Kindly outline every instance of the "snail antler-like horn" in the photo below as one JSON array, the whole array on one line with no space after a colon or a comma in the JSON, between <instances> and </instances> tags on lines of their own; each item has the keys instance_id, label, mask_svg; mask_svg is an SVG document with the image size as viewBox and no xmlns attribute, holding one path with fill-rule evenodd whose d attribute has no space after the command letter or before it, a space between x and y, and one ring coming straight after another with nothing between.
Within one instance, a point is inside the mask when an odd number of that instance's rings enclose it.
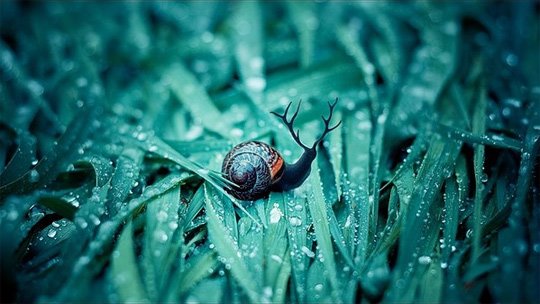
<instances>
[{"instance_id":1,"label":"snail antler-like horn","mask_svg":"<svg viewBox=\"0 0 540 304\"><path fill-rule=\"evenodd\" d=\"M292 102L289 103L285 110L284 114L279 114L273 111L269 113L276 115L279 119L280 117L284 123L288 128L294 140L305 150L309 150L309 147L308 147L302 143L299 137L299 128L295 133L293 124L298 114L300 107L302 101L300 100L298 104L297 108L290 120L287 120L288 110L289 112L290 107L292 104Z\"/></svg>"},{"instance_id":2,"label":"snail antler-like horn","mask_svg":"<svg viewBox=\"0 0 540 304\"><path fill-rule=\"evenodd\" d=\"M341 121L334 126L330 128L330 122L332 118L335 106L336 106L338 100L336 97L336 101L333 103L328 102L330 112L328 118L322 117L325 128L322 134L315 142L311 148L304 145L300 140L299 135L299 131L294 132L294 128L293 125L299 111L301 100L295 112L290 120L287 119L287 115L292 103L287 106L283 114L272 112L271 113L281 118L288 128L294 139L304 150L300 158L293 163L285 163L284 170L280 179L272 185L272 191L286 191L294 189L300 186L308 177L311 169L311 166L316 157L317 151L316 149L318 144L322 141L327 134L338 127L341 123Z\"/></svg>"},{"instance_id":3,"label":"snail antler-like horn","mask_svg":"<svg viewBox=\"0 0 540 304\"><path fill-rule=\"evenodd\" d=\"M315 142L312 149L314 149L324 138L327 134L335 129L340 125L342 121L339 121L335 126L331 127L329 127L330 121L331 121L334 110L335 107L338 101L338 98L336 98L334 103L332 105L329 101L328 103L330 111L328 118L325 118L322 114L321 117L325 125L325 129L322 134Z\"/></svg>"}]
</instances>

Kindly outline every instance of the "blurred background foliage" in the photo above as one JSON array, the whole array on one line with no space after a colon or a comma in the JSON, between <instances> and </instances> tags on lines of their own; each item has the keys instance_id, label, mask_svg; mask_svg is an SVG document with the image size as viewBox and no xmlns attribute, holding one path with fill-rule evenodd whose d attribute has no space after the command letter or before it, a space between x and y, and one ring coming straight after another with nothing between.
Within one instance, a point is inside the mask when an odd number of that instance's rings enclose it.
<instances>
[{"instance_id":1,"label":"blurred background foliage","mask_svg":"<svg viewBox=\"0 0 540 304\"><path fill-rule=\"evenodd\" d=\"M4 1L0 2L0 217L1 302L353 302L476 302L531 303L540 301L540 220L538 170L540 71L540 7L538 1L319 1L257 2L173 1ZM327 102L339 97L336 117L344 123L324 141L310 177L301 188L250 203L234 201L223 192L219 171L224 154L236 143L256 139L273 144L290 163L302 153L270 111L304 100L296 125L308 144L322 132L321 114L326 114Z\"/></svg>"}]
</instances>

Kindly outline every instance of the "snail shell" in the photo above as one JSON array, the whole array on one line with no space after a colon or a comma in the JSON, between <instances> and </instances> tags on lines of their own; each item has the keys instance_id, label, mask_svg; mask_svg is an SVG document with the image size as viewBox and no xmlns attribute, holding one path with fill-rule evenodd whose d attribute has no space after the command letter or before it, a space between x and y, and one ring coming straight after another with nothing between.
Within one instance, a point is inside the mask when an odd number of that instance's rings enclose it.
<instances>
[{"instance_id":1,"label":"snail shell","mask_svg":"<svg viewBox=\"0 0 540 304\"><path fill-rule=\"evenodd\" d=\"M226 178L237 185L225 190L238 199L245 200L254 200L266 196L270 191L272 185L279 181L283 174L285 168L285 164L282 157L277 150L264 143L256 141L249 141L236 146L225 156L222 167L222 171Z\"/></svg>"}]
</instances>

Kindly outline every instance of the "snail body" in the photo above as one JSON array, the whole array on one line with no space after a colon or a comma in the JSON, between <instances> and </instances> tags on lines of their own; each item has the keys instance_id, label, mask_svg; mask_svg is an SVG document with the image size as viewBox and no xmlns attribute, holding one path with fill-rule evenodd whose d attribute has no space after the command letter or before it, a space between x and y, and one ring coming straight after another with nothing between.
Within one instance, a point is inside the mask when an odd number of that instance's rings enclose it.
<instances>
[{"instance_id":1,"label":"snail body","mask_svg":"<svg viewBox=\"0 0 540 304\"><path fill-rule=\"evenodd\" d=\"M225 178L230 181L232 185L224 189L229 193L240 200L254 200L265 197L272 191L278 192L291 190L300 186L309 176L312 162L316 158L317 146L328 133L339 126L341 122L332 127L328 127L337 99L333 104L329 103L330 113L328 118L323 118L325 129L323 133L315 142L311 148L305 145L299 140L299 132L294 133L293 124L299 110L300 104L290 120L286 120L291 103L287 107L284 114L271 113L281 118L288 128L294 140L303 148L304 152L296 162L291 164L285 162L280 153L268 144L257 141L250 141L242 143L236 146L225 156L222 167L222 172Z\"/></svg>"}]
</instances>

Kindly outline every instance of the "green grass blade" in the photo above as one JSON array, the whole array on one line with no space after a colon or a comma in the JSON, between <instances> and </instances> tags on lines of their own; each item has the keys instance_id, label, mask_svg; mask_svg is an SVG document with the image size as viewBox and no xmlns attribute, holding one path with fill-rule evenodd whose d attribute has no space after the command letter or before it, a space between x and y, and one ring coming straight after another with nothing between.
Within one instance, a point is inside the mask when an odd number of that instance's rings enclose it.
<instances>
[{"instance_id":1,"label":"green grass blade","mask_svg":"<svg viewBox=\"0 0 540 304\"><path fill-rule=\"evenodd\" d=\"M48 208L56 213L61 216L67 219L73 220L78 209L72 204L66 201L55 196L49 195L45 195L38 198L38 203L43 206Z\"/></svg>"},{"instance_id":2,"label":"green grass blade","mask_svg":"<svg viewBox=\"0 0 540 304\"><path fill-rule=\"evenodd\" d=\"M357 68L342 60L335 61L313 66L300 72L292 72L279 74L268 78L266 96L267 111L272 111L292 100L306 99L312 97L322 100L327 100L329 97L328 92L335 90L343 90L357 86L361 79L361 73Z\"/></svg>"},{"instance_id":3,"label":"green grass blade","mask_svg":"<svg viewBox=\"0 0 540 304\"><path fill-rule=\"evenodd\" d=\"M472 144L490 146L498 148L510 149L516 151L521 151L523 144L519 140L513 139L503 135L495 134L486 134L480 135L464 130L440 124L439 126L441 133L442 133L456 140L460 140L464 142Z\"/></svg>"},{"instance_id":4,"label":"green grass blade","mask_svg":"<svg viewBox=\"0 0 540 304\"><path fill-rule=\"evenodd\" d=\"M276 278L275 283L273 286L273 294L272 301L276 303L283 303L287 298L288 292L287 287L291 278L291 268L292 270L290 259L291 261L291 256L289 250L287 250L284 255L284 258L282 262L282 266Z\"/></svg>"},{"instance_id":5,"label":"green grass blade","mask_svg":"<svg viewBox=\"0 0 540 304\"><path fill-rule=\"evenodd\" d=\"M355 63L362 72L364 81L367 87L369 99L372 111L371 116L376 117L375 124L369 127L374 129L373 135L370 139L369 169L371 174L369 176L369 201L372 217L370 221L370 232L374 235L378 222L380 172L380 163L383 156L382 152L385 124L389 113L388 102L385 101L381 102L376 86L374 73L375 71L373 64L368 60L363 48L357 44L354 30L343 27L338 29L338 37L348 53L355 59Z\"/></svg>"},{"instance_id":6,"label":"green grass blade","mask_svg":"<svg viewBox=\"0 0 540 304\"><path fill-rule=\"evenodd\" d=\"M314 253L311 251L312 241L307 238L307 229L309 225L309 221L305 197L296 197L293 192L288 192L284 194L286 203L285 214L288 222L287 227L288 240L291 253L291 260L293 284L293 289L299 302L306 302L307 290L306 282L307 278L307 271L309 264L309 257L313 257Z\"/></svg>"},{"instance_id":7,"label":"green grass blade","mask_svg":"<svg viewBox=\"0 0 540 304\"><path fill-rule=\"evenodd\" d=\"M248 216L242 216L238 222L238 241L239 255L246 258L244 260L247 267L256 286L260 286L261 290L264 283L264 252L263 248L264 240L264 233L262 229L253 224L253 222ZM270 299L268 295L264 292L260 295L263 299L263 301L269 301ZM249 207L248 211L254 209ZM236 221L232 224L236 226Z\"/></svg>"},{"instance_id":8,"label":"green grass blade","mask_svg":"<svg viewBox=\"0 0 540 304\"><path fill-rule=\"evenodd\" d=\"M5 167L3 167L3 163L0 163L1 170L0 173L0 186L3 186L12 182L19 178L21 174L26 173L35 161L35 153L36 139L28 131L19 131L17 135L18 146L13 156L7 163Z\"/></svg>"},{"instance_id":9,"label":"green grass blade","mask_svg":"<svg viewBox=\"0 0 540 304\"><path fill-rule=\"evenodd\" d=\"M323 261L319 259L315 259L311 265L308 271L307 282L307 294L306 303L334 303L340 301L333 297L334 292L327 276L323 275L326 269Z\"/></svg>"},{"instance_id":10,"label":"green grass blade","mask_svg":"<svg viewBox=\"0 0 540 304\"><path fill-rule=\"evenodd\" d=\"M207 247L204 247L200 254L190 257L188 260L190 266L183 272L178 274L179 278L178 281L174 280L177 284L173 284L177 289L178 296L185 296L187 292L203 279L210 276L218 266L218 262L215 251L211 250ZM169 299L169 301L177 301L178 297L177 298Z\"/></svg>"},{"instance_id":11,"label":"green grass blade","mask_svg":"<svg viewBox=\"0 0 540 304\"><path fill-rule=\"evenodd\" d=\"M295 28L298 37L300 49L300 65L303 67L308 67L313 63L315 34L319 25L315 13L315 8L314 3L308 2L287 1L287 7L289 12L289 16Z\"/></svg>"},{"instance_id":12,"label":"green grass blade","mask_svg":"<svg viewBox=\"0 0 540 304\"><path fill-rule=\"evenodd\" d=\"M256 1L241 1L236 3L234 13L231 18L232 27L234 31L234 35L233 39L235 46L235 56L239 73L245 89L248 94L255 103L259 104L263 102L261 94L266 87L266 82L264 73L265 69L265 61L263 55L263 48L264 42L262 17L260 4ZM250 16L250 18L243 18L246 16Z\"/></svg>"},{"instance_id":13,"label":"green grass blade","mask_svg":"<svg viewBox=\"0 0 540 304\"><path fill-rule=\"evenodd\" d=\"M102 187L110 181L110 177L113 175L113 168L110 159L100 155L96 155L92 153L88 153L74 163L74 166L79 167L85 168L90 167L93 171L95 180L92 186L98 187Z\"/></svg>"},{"instance_id":14,"label":"green grass blade","mask_svg":"<svg viewBox=\"0 0 540 304\"><path fill-rule=\"evenodd\" d=\"M345 198L349 205L353 213L352 226L357 231L352 234L353 238L353 242L351 242L351 252L356 252L355 257L355 262L362 265L366 257L368 244L370 214L369 207L369 160L370 156L369 147L371 140L371 133L372 127L369 116L369 112L367 106L356 111L354 115L346 116L344 121L345 151L344 160L346 168L347 176L344 183L351 186L347 186L350 190L345 192ZM356 187L357 191L350 191Z\"/></svg>"},{"instance_id":15,"label":"green grass blade","mask_svg":"<svg viewBox=\"0 0 540 304\"><path fill-rule=\"evenodd\" d=\"M285 216L285 197L283 193L272 192L269 197L266 210L265 217L269 219L267 224L268 228L264 232L264 241L263 245L265 262L264 277L264 286L271 286L273 290L278 290L278 288L284 288L283 283L284 277L288 277L287 272L290 276L290 269L284 269L290 267L290 253L288 249L289 245L287 237L287 219ZM274 294L272 300L275 301L279 299L283 300L285 293L285 289L279 294ZM287 264L287 259L289 259L289 263Z\"/></svg>"},{"instance_id":16,"label":"green grass blade","mask_svg":"<svg viewBox=\"0 0 540 304\"><path fill-rule=\"evenodd\" d=\"M108 194L107 201L107 210L112 217L125 201L139 176L140 168L144 154L140 149L128 149L130 148L124 150L123 154L116 160L116 167L111 179L111 188Z\"/></svg>"},{"instance_id":17,"label":"green grass blade","mask_svg":"<svg viewBox=\"0 0 540 304\"><path fill-rule=\"evenodd\" d=\"M330 229L328 223L328 209L321 184L317 162L313 162L312 167L312 171L310 178L311 186L313 193L309 198L310 202L308 205L317 237L317 244L322 256L322 261L327 274L327 276L331 286L331 295L333 300L338 301L342 296L342 292L338 283L335 257L331 237Z\"/></svg>"},{"instance_id":18,"label":"green grass blade","mask_svg":"<svg viewBox=\"0 0 540 304\"><path fill-rule=\"evenodd\" d=\"M178 184L163 194L152 199L147 202L146 215L146 222L143 247L143 258L142 262L145 286L150 300L157 300L163 292L163 288L166 284L165 280L168 278L172 263L171 259L177 259L176 255L178 244L173 242L178 241L183 244L183 237L179 240L175 240L174 235L179 226L179 207L185 208L185 205L180 204L180 185Z\"/></svg>"},{"instance_id":19,"label":"green grass blade","mask_svg":"<svg viewBox=\"0 0 540 304\"><path fill-rule=\"evenodd\" d=\"M133 241L133 229L130 221L123 229L119 239L117 247L114 251L111 266L111 277L118 294L121 301L126 302L132 302L145 303L149 302L144 290L140 274L137 267L135 252Z\"/></svg>"},{"instance_id":20,"label":"green grass blade","mask_svg":"<svg viewBox=\"0 0 540 304\"><path fill-rule=\"evenodd\" d=\"M456 235L459 222L459 207L460 203L459 199L458 184L456 180L452 177L446 180L445 193L444 225L442 249L441 267L445 268L447 267L452 250L456 245Z\"/></svg>"},{"instance_id":21,"label":"green grass blade","mask_svg":"<svg viewBox=\"0 0 540 304\"><path fill-rule=\"evenodd\" d=\"M335 181L335 185L337 192L337 198L341 197L342 193L342 188L341 184L343 159L344 152L343 137L343 128L338 129L328 135L330 144L329 152L330 160L334 173ZM343 117L341 112L334 113L335 121L342 121Z\"/></svg>"},{"instance_id":22,"label":"green grass blade","mask_svg":"<svg viewBox=\"0 0 540 304\"><path fill-rule=\"evenodd\" d=\"M481 249L482 211L483 207L483 197L485 177L484 176L484 161L485 147L482 145L476 145L474 148L474 155L473 160L474 164L475 186L475 194L473 214L474 225L473 223L472 257L474 261L479 257ZM475 97L477 104L472 120L472 130L474 134L483 136L486 128L485 124L486 120L486 107L487 105L484 81L483 80L479 80Z\"/></svg>"},{"instance_id":23,"label":"green grass blade","mask_svg":"<svg viewBox=\"0 0 540 304\"><path fill-rule=\"evenodd\" d=\"M183 217L180 218L180 225L185 229L193 222L196 217L201 211L204 206L204 188L200 187L195 193L189 202L187 208L186 212ZM185 203L182 200L181 203Z\"/></svg>"},{"instance_id":24,"label":"green grass blade","mask_svg":"<svg viewBox=\"0 0 540 304\"><path fill-rule=\"evenodd\" d=\"M222 115L215 106L205 90L192 73L185 68L182 64L177 62L166 70L163 77L164 80L170 88L172 92L185 107L191 112L193 116L201 119L201 124L207 129L220 135L225 138L229 138L230 134L225 131L232 129L227 119L223 119Z\"/></svg>"},{"instance_id":25,"label":"green grass blade","mask_svg":"<svg viewBox=\"0 0 540 304\"><path fill-rule=\"evenodd\" d=\"M205 192L206 210L208 218L208 230L210 238L220 256L221 261L234 277L251 301L256 302L260 301L261 287L257 285L257 281L253 277L247 266L241 256L237 241L223 222L223 218L221 218L217 211L216 204L223 204L218 196L212 188L205 186Z\"/></svg>"},{"instance_id":26,"label":"green grass blade","mask_svg":"<svg viewBox=\"0 0 540 304\"><path fill-rule=\"evenodd\" d=\"M417 303L440 303L442 298L442 289L444 282L444 277L443 270L440 266L440 262L438 258L434 258L421 278L419 283L420 287L420 293L416 299Z\"/></svg>"},{"instance_id":27,"label":"green grass blade","mask_svg":"<svg viewBox=\"0 0 540 304\"><path fill-rule=\"evenodd\" d=\"M225 279L223 278L213 278L211 279L207 279L202 281L194 287L190 294L186 299L187 302L208 303L219 303L223 301L224 293L229 292L226 288Z\"/></svg>"}]
</instances>

